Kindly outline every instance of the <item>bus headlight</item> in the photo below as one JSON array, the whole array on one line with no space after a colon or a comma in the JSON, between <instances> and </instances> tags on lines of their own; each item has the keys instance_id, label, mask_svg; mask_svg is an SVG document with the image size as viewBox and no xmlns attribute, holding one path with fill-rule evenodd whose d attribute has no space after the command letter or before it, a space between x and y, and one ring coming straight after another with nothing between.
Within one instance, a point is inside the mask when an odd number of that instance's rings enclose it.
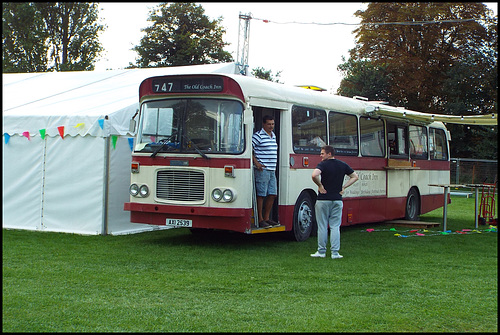
<instances>
[{"instance_id":1,"label":"bus headlight","mask_svg":"<svg viewBox=\"0 0 500 335\"><path fill-rule=\"evenodd\" d=\"M227 190L224 190L223 195L222 197L224 202L231 202L233 200L234 196L233 192L229 189L225 189Z\"/></svg>"},{"instance_id":2,"label":"bus headlight","mask_svg":"<svg viewBox=\"0 0 500 335\"><path fill-rule=\"evenodd\" d=\"M139 193L141 197L147 197L149 194L149 189L147 185L141 185L139 189Z\"/></svg>"},{"instance_id":3,"label":"bus headlight","mask_svg":"<svg viewBox=\"0 0 500 335\"><path fill-rule=\"evenodd\" d=\"M231 202L235 200L236 196L236 194L234 190L230 189L224 189L224 191L223 191L219 188L215 188L212 192L212 197L215 201L220 202Z\"/></svg>"},{"instance_id":4,"label":"bus headlight","mask_svg":"<svg viewBox=\"0 0 500 335\"><path fill-rule=\"evenodd\" d=\"M139 194L139 188L137 184L132 184L129 188L129 192L131 195L135 197L136 196Z\"/></svg>"},{"instance_id":5,"label":"bus headlight","mask_svg":"<svg viewBox=\"0 0 500 335\"><path fill-rule=\"evenodd\" d=\"M220 189L216 188L212 191L212 197L214 200L218 202L221 201L223 194L223 193Z\"/></svg>"}]
</instances>

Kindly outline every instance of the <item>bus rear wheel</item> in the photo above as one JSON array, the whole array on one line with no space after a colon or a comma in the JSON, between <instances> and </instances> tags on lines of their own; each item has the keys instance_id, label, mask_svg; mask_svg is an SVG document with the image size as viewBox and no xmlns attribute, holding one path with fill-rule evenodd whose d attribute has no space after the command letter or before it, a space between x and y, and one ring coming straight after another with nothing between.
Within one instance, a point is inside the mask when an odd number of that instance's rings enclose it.
<instances>
[{"instance_id":1,"label":"bus rear wheel","mask_svg":"<svg viewBox=\"0 0 500 335\"><path fill-rule=\"evenodd\" d=\"M314 207L312 199L310 195L306 192L302 192L297 201L294 208L293 221L292 233L295 240L300 242L308 239L311 234L315 222L314 211Z\"/></svg>"},{"instance_id":2,"label":"bus rear wheel","mask_svg":"<svg viewBox=\"0 0 500 335\"><path fill-rule=\"evenodd\" d=\"M417 221L419 220L420 208L420 200L418 192L415 188L411 188L408 194L406 201L405 219L409 221Z\"/></svg>"}]
</instances>

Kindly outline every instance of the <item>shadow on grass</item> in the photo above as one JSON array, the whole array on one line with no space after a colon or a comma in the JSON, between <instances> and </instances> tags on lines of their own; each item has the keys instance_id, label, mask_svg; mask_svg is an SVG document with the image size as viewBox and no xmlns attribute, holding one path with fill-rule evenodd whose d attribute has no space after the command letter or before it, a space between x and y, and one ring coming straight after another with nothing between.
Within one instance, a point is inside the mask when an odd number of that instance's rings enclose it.
<instances>
[{"instance_id":1,"label":"shadow on grass","mask_svg":"<svg viewBox=\"0 0 500 335\"><path fill-rule=\"evenodd\" d=\"M192 232L189 229L182 228L178 229L174 229L157 232L151 235L151 238L144 239L144 242L167 247L177 246L218 247L233 247L238 249L257 248L268 248L269 246L296 243L298 243L291 238L287 232L279 232L264 234L257 234L253 235L230 231L214 230L197 230Z\"/></svg>"}]
</instances>

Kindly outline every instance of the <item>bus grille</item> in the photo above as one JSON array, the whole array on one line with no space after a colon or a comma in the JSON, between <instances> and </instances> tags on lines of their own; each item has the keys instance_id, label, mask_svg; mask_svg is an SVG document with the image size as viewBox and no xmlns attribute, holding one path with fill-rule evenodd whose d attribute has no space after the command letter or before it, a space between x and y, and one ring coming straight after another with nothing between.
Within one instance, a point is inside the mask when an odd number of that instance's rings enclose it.
<instances>
[{"instance_id":1,"label":"bus grille","mask_svg":"<svg viewBox=\"0 0 500 335\"><path fill-rule=\"evenodd\" d=\"M159 171L157 174L157 189L156 194L157 198L174 201L204 201L204 176L202 172L190 171L166 170L168 171Z\"/></svg>"}]
</instances>

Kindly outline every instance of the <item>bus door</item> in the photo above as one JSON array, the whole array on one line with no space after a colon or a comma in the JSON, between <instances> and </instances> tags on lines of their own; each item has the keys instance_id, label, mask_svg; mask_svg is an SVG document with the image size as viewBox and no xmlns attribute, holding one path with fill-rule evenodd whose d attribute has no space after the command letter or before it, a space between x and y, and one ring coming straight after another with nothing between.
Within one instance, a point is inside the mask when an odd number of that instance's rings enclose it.
<instances>
[{"instance_id":1,"label":"bus door","mask_svg":"<svg viewBox=\"0 0 500 335\"><path fill-rule=\"evenodd\" d=\"M279 155L280 149L280 110L271 108L252 106L253 115L254 119L254 126L253 133L262 130L262 120L265 115L269 115L274 117L275 123L274 132L276 136L276 140L278 144L278 159L276 173L277 184L278 194L276 198L269 218L283 225L285 224L279 221L278 210L278 205L279 201L278 197L279 193L279 176L280 172L279 169L280 165L279 161L280 153ZM256 200L254 201L254 213L258 213L257 212ZM255 214L255 223L258 224L257 215ZM256 196L254 194L254 199ZM254 189L255 191L255 184Z\"/></svg>"}]
</instances>

